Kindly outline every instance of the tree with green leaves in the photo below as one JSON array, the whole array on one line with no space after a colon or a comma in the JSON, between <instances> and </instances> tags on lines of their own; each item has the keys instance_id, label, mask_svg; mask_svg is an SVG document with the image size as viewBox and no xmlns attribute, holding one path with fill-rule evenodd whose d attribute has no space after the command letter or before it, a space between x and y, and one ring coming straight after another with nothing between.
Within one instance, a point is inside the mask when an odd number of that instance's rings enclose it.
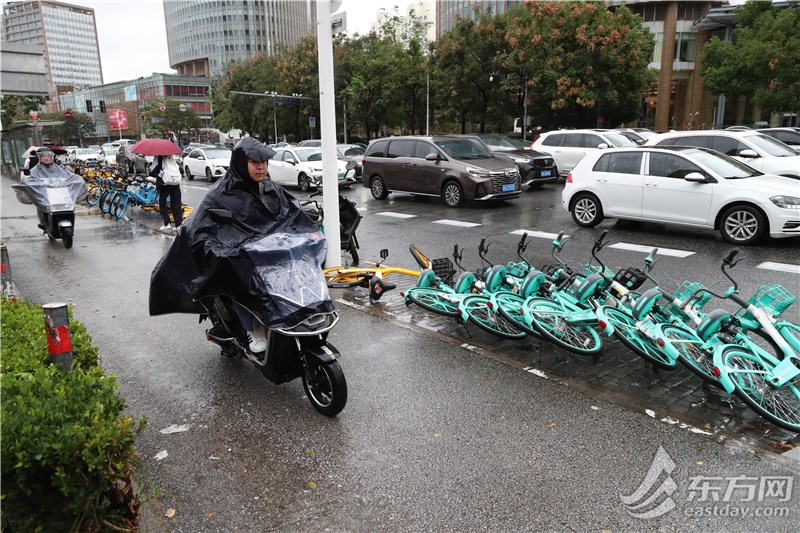
<instances>
[{"instance_id":1,"label":"tree with green leaves","mask_svg":"<svg viewBox=\"0 0 800 533\"><path fill-rule=\"evenodd\" d=\"M27 120L30 111L39 109L46 101L45 97L21 96L15 95L7 96L3 95L0 99L0 106L2 109L2 120L4 125L10 124L16 120Z\"/></svg>"},{"instance_id":2,"label":"tree with green leaves","mask_svg":"<svg viewBox=\"0 0 800 533\"><path fill-rule=\"evenodd\" d=\"M180 110L180 104L175 101L167 100L163 102L153 101L147 103L143 110L145 115L143 132L149 137L164 137L170 130L179 138L198 135L199 131L203 126L202 120L192 108L186 108L184 112ZM167 107L165 111L160 111L161 104Z\"/></svg>"},{"instance_id":3,"label":"tree with green leaves","mask_svg":"<svg viewBox=\"0 0 800 533\"><path fill-rule=\"evenodd\" d=\"M750 97L765 112L793 111L800 109L800 22L800 6L795 3L782 7L775 6L768 2L751 1L737 8L733 42L727 42L714 37L705 46L701 57L703 65L701 70L704 86L714 94L739 95Z\"/></svg>"},{"instance_id":4,"label":"tree with green leaves","mask_svg":"<svg viewBox=\"0 0 800 533\"><path fill-rule=\"evenodd\" d=\"M42 128L42 135L50 140L55 144L67 146L72 145L83 146L86 138L94 137L95 131L95 125L91 116L81 113L73 113L72 118L65 118L62 113L51 113L42 116L42 120L49 120L63 122L61 125L46 126Z\"/></svg>"}]
</instances>

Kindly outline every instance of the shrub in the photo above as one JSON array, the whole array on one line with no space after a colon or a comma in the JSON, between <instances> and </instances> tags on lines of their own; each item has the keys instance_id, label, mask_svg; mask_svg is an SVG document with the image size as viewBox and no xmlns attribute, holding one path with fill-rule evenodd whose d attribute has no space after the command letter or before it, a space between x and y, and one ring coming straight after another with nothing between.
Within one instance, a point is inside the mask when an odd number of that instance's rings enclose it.
<instances>
[{"instance_id":1,"label":"shrub","mask_svg":"<svg viewBox=\"0 0 800 533\"><path fill-rule=\"evenodd\" d=\"M116 378L106 375L97 364L97 350L82 324L70 320L74 360L71 372L65 372L48 363L42 307L18 299L16 303L2 300L2 341L0 352L2 359L0 422L2 426L2 486L3 530L8 531L91 531L136 528L140 502L131 485L131 464L135 456L134 439L144 427L145 422L122 414L125 401L116 394Z\"/></svg>"}]
</instances>

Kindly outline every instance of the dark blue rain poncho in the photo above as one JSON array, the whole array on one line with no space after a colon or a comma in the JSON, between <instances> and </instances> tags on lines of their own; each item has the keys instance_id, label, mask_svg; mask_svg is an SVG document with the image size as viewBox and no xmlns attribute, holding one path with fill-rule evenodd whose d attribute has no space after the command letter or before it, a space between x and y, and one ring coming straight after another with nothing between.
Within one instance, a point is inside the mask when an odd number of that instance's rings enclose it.
<instances>
[{"instance_id":1,"label":"dark blue rain poncho","mask_svg":"<svg viewBox=\"0 0 800 533\"><path fill-rule=\"evenodd\" d=\"M149 301L151 315L181 312L186 313L203 313L204 309L198 302L201 298L223 294L228 295L248 309L266 326L279 328L292 327L313 314L334 311L321 269L327 250L326 243L315 222L304 213L294 197L268 179L264 181L264 192L260 195L258 185L248 177L247 159L266 160L274 155L273 151L252 138L245 138L236 145L231 156L231 164L225 176L211 187L199 206L183 224L172 246L156 266L151 277ZM224 209L231 212L239 228L231 224L218 224L210 218L209 209Z\"/></svg>"}]
</instances>

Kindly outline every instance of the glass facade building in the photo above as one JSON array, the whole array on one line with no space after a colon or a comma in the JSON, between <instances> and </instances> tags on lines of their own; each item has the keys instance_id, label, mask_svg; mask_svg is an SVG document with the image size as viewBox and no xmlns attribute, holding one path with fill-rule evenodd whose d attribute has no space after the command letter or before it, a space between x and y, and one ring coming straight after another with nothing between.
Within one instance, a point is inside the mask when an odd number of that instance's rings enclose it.
<instances>
[{"instance_id":1,"label":"glass facade building","mask_svg":"<svg viewBox=\"0 0 800 533\"><path fill-rule=\"evenodd\" d=\"M35 1L10 2L3 6L3 40L9 42L44 45L44 52L48 73L48 82L50 86L51 100L55 100L56 93L76 87L99 85L103 83L102 71L94 10L89 8L59 2L39 0Z\"/></svg>"},{"instance_id":2,"label":"glass facade building","mask_svg":"<svg viewBox=\"0 0 800 533\"><path fill-rule=\"evenodd\" d=\"M233 61L248 59L258 54L276 55L282 48L296 46L305 35L316 35L316 0L196 0L189 2L178 0L163 0L170 66L181 75L214 77L222 75L227 64Z\"/></svg>"}]
</instances>

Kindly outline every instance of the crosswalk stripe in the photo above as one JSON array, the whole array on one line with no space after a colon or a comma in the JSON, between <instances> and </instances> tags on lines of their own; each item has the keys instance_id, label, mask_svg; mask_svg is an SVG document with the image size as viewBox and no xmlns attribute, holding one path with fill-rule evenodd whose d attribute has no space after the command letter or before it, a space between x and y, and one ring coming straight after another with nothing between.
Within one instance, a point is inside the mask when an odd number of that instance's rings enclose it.
<instances>
[{"instance_id":1,"label":"crosswalk stripe","mask_svg":"<svg viewBox=\"0 0 800 533\"><path fill-rule=\"evenodd\" d=\"M641 252L650 252L655 246L648 246L626 243L616 243L608 246L611 248L621 249L625 250ZM691 251L657 247L658 249L658 255L679 257L683 258L695 254L695 252Z\"/></svg>"},{"instance_id":2,"label":"crosswalk stripe","mask_svg":"<svg viewBox=\"0 0 800 533\"><path fill-rule=\"evenodd\" d=\"M559 234L529 230L521 229L517 230L511 232L511 234L519 235L526 234L531 237L541 238L548 239L555 239ZM570 235L564 235L568 237Z\"/></svg>"},{"instance_id":3,"label":"crosswalk stripe","mask_svg":"<svg viewBox=\"0 0 800 533\"><path fill-rule=\"evenodd\" d=\"M402 218L400 219L413 218L417 216L418 215L390 212L381 212L377 213L374 213L377 215L395 218Z\"/></svg>"},{"instance_id":4,"label":"crosswalk stripe","mask_svg":"<svg viewBox=\"0 0 800 533\"><path fill-rule=\"evenodd\" d=\"M479 226L482 224L453 220L443 219L439 220L433 221L433 223L453 226L469 228Z\"/></svg>"},{"instance_id":5,"label":"crosswalk stripe","mask_svg":"<svg viewBox=\"0 0 800 533\"><path fill-rule=\"evenodd\" d=\"M790 273L796 274L800 274L800 265L772 262L763 262L756 266L757 268L773 270Z\"/></svg>"}]
</instances>

